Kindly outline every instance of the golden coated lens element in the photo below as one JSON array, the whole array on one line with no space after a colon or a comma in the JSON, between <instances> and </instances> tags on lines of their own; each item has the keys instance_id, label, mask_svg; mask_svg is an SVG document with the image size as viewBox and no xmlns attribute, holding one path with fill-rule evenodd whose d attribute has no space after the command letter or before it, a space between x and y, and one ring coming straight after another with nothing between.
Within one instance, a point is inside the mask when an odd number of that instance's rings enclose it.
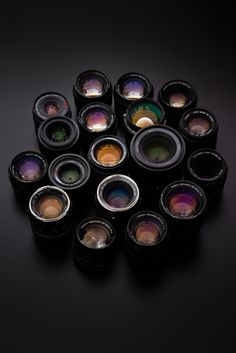
<instances>
[{"instance_id":1,"label":"golden coated lens element","mask_svg":"<svg viewBox=\"0 0 236 353\"><path fill-rule=\"evenodd\" d=\"M113 166L118 164L122 157L122 152L118 145L112 144L106 144L99 147L96 152L96 158L98 163L104 166Z\"/></svg>"},{"instance_id":2,"label":"golden coated lens element","mask_svg":"<svg viewBox=\"0 0 236 353\"><path fill-rule=\"evenodd\" d=\"M37 208L37 210L40 216L45 219L53 219L59 217L63 210L63 202L59 198L50 196L51 197L46 197L41 199L38 203Z\"/></svg>"}]
</instances>

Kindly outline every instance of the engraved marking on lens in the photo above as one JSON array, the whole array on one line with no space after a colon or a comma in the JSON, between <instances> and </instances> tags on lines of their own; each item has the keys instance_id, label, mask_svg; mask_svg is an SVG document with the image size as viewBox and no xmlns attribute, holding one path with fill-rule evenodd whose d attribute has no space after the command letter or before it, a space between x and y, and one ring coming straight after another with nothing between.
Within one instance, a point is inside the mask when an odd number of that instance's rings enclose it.
<instances>
[{"instance_id":1,"label":"engraved marking on lens","mask_svg":"<svg viewBox=\"0 0 236 353\"><path fill-rule=\"evenodd\" d=\"M101 96L104 92L104 86L102 82L102 81L95 77L91 77L83 80L81 87L81 92L84 96L89 97L97 97Z\"/></svg>"},{"instance_id":2,"label":"engraved marking on lens","mask_svg":"<svg viewBox=\"0 0 236 353\"><path fill-rule=\"evenodd\" d=\"M143 245L150 245L155 244L160 234L160 230L157 224L153 221L149 220L144 220L146 221L141 221L141 222L137 224L134 231L135 237L137 241L138 242Z\"/></svg>"},{"instance_id":3,"label":"engraved marking on lens","mask_svg":"<svg viewBox=\"0 0 236 353\"><path fill-rule=\"evenodd\" d=\"M54 101L49 101L44 104L44 109L46 113L49 117L56 115L59 111L60 107L61 106Z\"/></svg>"},{"instance_id":4,"label":"engraved marking on lens","mask_svg":"<svg viewBox=\"0 0 236 353\"><path fill-rule=\"evenodd\" d=\"M67 184L73 184L77 182L80 178L81 176L80 172L78 168L75 164L66 164L62 166L59 171L59 177L62 181L63 182Z\"/></svg>"},{"instance_id":5,"label":"engraved marking on lens","mask_svg":"<svg viewBox=\"0 0 236 353\"><path fill-rule=\"evenodd\" d=\"M106 245L110 237L110 235L107 230L103 227L98 225L88 225L84 230L84 235L82 241L83 244L90 248L96 248L94 249L100 248L104 248Z\"/></svg>"},{"instance_id":6,"label":"engraved marking on lens","mask_svg":"<svg viewBox=\"0 0 236 353\"><path fill-rule=\"evenodd\" d=\"M179 108L185 106L185 105L187 101L187 97L182 93L173 93L175 94L171 94L169 98L169 104L173 107Z\"/></svg>"},{"instance_id":7,"label":"engraved marking on lens","mask_svg":"<svg viewBox=\"0 0 236 353\"><path fill-rule=\"evenodd\" d=\"M109 205L115 208L122 208L127 207L130 201L130 195L129 191L121 186L119 187L117 186L112 189L109 192L107 196L107 201Z\"/></svg>"},{"instance_id":8,"label":"engraved marking on lens","mask_svg":"<svg viewBox=\"0 0 236 353\"><path fill-rule=\"evenodd\" d=\"M187 217L195 215L197 211L198 205L198 200L196 196L193 192L186 190L178 190L180 191L176 191L168 196L167 197L167 206L172 214L179 217Z\"/></svg>"},{"instance_id":9,"label":"engraved marking on lens","mask_svg":"<svg viewBox=\"0 0 236 353\"><path fill-rule=\"evenodd\" d=\"M139 99L143 97L145 93L145 88L143 83L141 80L127 79L123 84L122 91L122 95L126 98L130 100L135 100Z\"/></svg>"},{"instance_id":10,"label":"engraved marking on lens","mask_svg":"<svg viewBox=\"0 0 236 353\"><path fill-rule=\"evenodd\" d=\"M146 142L144 146L144 152L145 154L150 160L160 162L166 161L170 156L170 149L168 148L168 144L166 143L162 140L155 139L151 139L151 140Z\"/></svg>"},{"instance_id":11,"label":"engraved marking on lens","mask_svg":"<svg viewBox=\"0 0 236 353\"><path fill-rule=\"evenodd\" d=\"M200 136L204 135L210 130L211 126L209 120L203 117L199 116L200 117L196 117L190 118L190 119L187 125L187 128L190 133L196 136Z\"/></svg>"},{"instance_id":12,"label":"engraved marking on lens","mask_svg":"<svg viewBox=\"0 0 236 353\"><path fill-rule=\"evenodd\" d=\"M100 165L107 166L114 166L118 164L122 157L122 150L117 145L113 144L104 144L106 145L102 145L96 149L96 157L97 161Z\"/></svg>"},{"instance_id":13,"label":"engraved marking on lens","mask_svg":"<svg viewBox=\"0 0 236 353\"><path fill-rule=\"evenodd\" d=\"M15 168L17 175L21 180L26 181L35 181L39 179L41 177L42 173L42 162L38 159L34 157L23 157L25 158L20 159L16 165L16 168Z\"/></svg>"},{"instance_id":14,"label":"engraved marking on lens","mask_svg":"<svg viewBox=\"0 0 236 353\"><path fill-rule=\"evenodd\" d=\"M131 113L131 120L133 124L141 128L143 128L151 125L155 125L159 123L161 116L161 111L155 105L147 103L143 104L138 104L136 105Z\"/></svg>"},{"instance_id":15,"label":"engraved marking on lens","mask_svg":"<svg viewBox=\"0 0 236 353\"><path fill-rule=\"evenodd\" d=\"M49 137L52 142L59 143L63 142L67 140L69 136L67 129L63 126L59 124L52 126L49 130Z\"/></svg>"},{"instance_id":16,"label":"engraved marking on lens","mask_svg":"<svg viewBox=\"0 0 236 353\"><path fill-rule=\"evenodd\" d=\"M40 199L36 205L36 210L40 217L44 218L45 219L53 219L59 217L63 210L63 204L62 200L57 197L53 196L49 196L41 199Z\"/></svg>"},{"instance_id":17,"label":"engraved marking on lens","mask_svg":"<svg viewBox=\"0 0 236 353\"><path fill-rule=\"evenodd\" d=\"M86 127L90 130L94 132L98 132L101 131L106 130L109 125L109 122L107 114L104 111L96 110L91 112L87 115L86 122Z\"/></svg>"}]
</instances>

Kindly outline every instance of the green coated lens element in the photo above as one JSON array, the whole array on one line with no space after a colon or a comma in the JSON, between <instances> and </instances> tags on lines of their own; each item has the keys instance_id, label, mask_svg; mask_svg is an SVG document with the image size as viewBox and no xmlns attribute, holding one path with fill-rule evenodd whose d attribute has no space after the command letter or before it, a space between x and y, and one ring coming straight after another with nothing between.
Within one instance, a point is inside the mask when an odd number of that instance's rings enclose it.
<instances>
[{"instance_id":1,"label":"green coated lens element","mask_svg":"<svg viewBox=\"0 0 236 353\"><path fill-rule=\"evenodd\" d=\"M150 140L152 141L148 141L144 147L144 152L145 154L150 160L160 162L166 161L168 159L170 155L170 151L167 145L162 141Z\"/></svg>"},{"instance_id":2,"label":"green coated lens element","mask_svg":"<svg viewBox=\"0 0 236 353\"><path fill-rule=\"evenodd\" d=\"M66 184L73 184L77 182L80 178L80 173L79 168L75 165L71 164L67 164L62 167L59 172L59 178Z\"/></svg>"},{"instance_id":3,"label":"green coated lens element","mask_svg":"<svg viewBox=\"0 0 236 353\"><path fill-rule=\"evenodd\" d=\"M155 105L151 103L141 103L137 102L133 108L131 112L131 120L133 124L141 128L151 125L155 125L159 123L161 121L162 115L161 110Z\"/></svg>"},{"instance_id":4,"label":"green coated lens element","mask_svg":"<svg viewBox=\"0 0 236 353\"><path fill-rule=\"evenodd\" d=\"M69 135L67 130L64 126L60 125L57 125L53 127L52 128L49 135L51 141L56 143L60 143L66 141L68 139Z\"/></svg>"}]
</instances>

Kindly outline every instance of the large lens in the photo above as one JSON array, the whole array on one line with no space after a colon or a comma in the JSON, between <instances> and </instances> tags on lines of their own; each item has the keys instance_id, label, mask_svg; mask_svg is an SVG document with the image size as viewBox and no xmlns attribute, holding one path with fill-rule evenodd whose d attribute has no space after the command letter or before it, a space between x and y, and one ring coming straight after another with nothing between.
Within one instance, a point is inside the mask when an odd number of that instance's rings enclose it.
<instances>
[{"instance_id":1,"label":"large lens","mask_svg":"<svg viewBox=\"0 0 236 353\"><path fill-rule=\"evenodd\" d=\"M164 138L160 138L158 139L154 138L149 140L148 140L144 143L143 150L143 151L147 158L151 160L152 161L161 162L166 161L171 158L172 158L175 152L175 145L174 147L170 140Z\"/></svg>"},{"instance_id":2,"label":"large lens","mask_svg":"<svg viewBox=\"0 0 236 353\"><path fill-rule=\"evenodd\" d=\"M104 111L100 109L95 109L91 111L90 111L86 117L85 124L86 127L93 132L99 132L105 130L106 130L109 125L109 115Z\"/></svg>"}]
</instances>

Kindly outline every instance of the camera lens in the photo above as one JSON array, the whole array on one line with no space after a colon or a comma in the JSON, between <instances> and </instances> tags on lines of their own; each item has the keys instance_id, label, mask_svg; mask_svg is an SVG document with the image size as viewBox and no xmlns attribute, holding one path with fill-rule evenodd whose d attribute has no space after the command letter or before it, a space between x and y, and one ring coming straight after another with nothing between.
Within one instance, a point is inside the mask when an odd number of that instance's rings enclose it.
<instances>
[{"instance_id":1,"label":"camera lens","mask_svg":"<svg viewBox=\"0 0 236 353\"><path fill-rule=\"evenodd\" d=\"M187 162L186 171L186 175L188 179L193 181L200 185L205 192L208 200L213 200L220 196L223 190L224 186L227 176L227 165L223 157L219 153L212 149L201 149L194 152L189 158Z\"/></svg>"},{"instance_id":2,"label":"camera lens","mask_svg":"<svg viewBox=\"0 0 236 353\"><path fill-rule=\"evenodd\" d=\"M128 152L127 148L123 141L117 137L109 136L105 136L95 140L90 147L88 155L88 160L90 164L94 177L94 182L96 183L107 175L121 173L125 172L127 168Z\"/></svg>"},{"instance_id":3,"label":"camera lens","mask_svg":"<svg viewBox=\"0 0 236 353\"><path fill-rule=\"evenodd\" d=\"M194 109L186 112L183 116L180 121L179 130L183 137L186 143L187 151L190 153L197 149L205 147L214 148L216 147L218 127L217 123L212 113L206 110L202 109Z\"/></svg>"},{"instance_id":4,"label":"camera lens","mask_svg":"<svg viewBox=\"0 0 236 353\"><path fill-rule=\"evenodd\" d=\"M111 259L111 255L113 254L113 250L116 233L114 228L112 224L106 220L102 218L94 217L90 217L82 221L78 226L75 233L74 244L73 250L75 259L78 263L86 267L91 268L98 268L102 267L108 263Z\"/></svg>"},{"instance_id":5,"label":"camera lens","mask_svg":"<svg viewBox=\"0 0 236 353\"><path fill-rule=\"evenodd\" d=\"M168 185L163 191L160 198L160 208L161 212L167 221L173 233L177 235L187 235L190 237L192 233L198 232L202 225L205 213L206 207L206 199L204 191L196 184L190 181L180 180Z\"/></svg>"},{"instance_id":6,"label":"camera lens","mask_svg":"<svg viewBox=\"0 0 236 353\"><path fill-rule=\"evenodd\" d=\"M73 93L75 102L78 112L79 112L82 107L92 102L102 102L111 105L112 101L112 86L110 82L106 76L102 72L95 70L87 70L89 71L82 72L77 78L75 83L73 87Z\"/></svg>"},{"instance_id":7,"label":"camera lens","mask_svg":"<svg viewBox=\"0 0 236 353\"><path fill-rule=\"evenodd\" d=\"M13 188L15 192L27 197L35 190L41 186L45 181L47 177L47 173L48 165L46 159L40 154L36 152L30 151L25 151L15 156L12 161L9 167L9 178Z\"/></svg>"},{"instance_id":8,"label":"camera lens","mask_svg":"<svg viewBox=\"0 0 236 353\"><path fill-rule=\"evenodd\" d=\"M110 176L109 176L102 180L97 189L97 202L100 210L112 218L120 218L125 215L125 216L137 206L139 199L139 190L137 184L129 177L125 175L119 174L115 174Z\"/></svg>"},{"instance_id":9,"label":"camera lens","mask_svg":"<svg viewBox=\"0 0 236 353\"><path fill-rule=\"evenodd\" d=\"M123 75L119 78L114 88L115 109L117 116L122 117L127 108L131 102L142 98L153 97L153 87L150 81L143 75L139 73L134 72L130 72Z\"/></svg>"},{"instance_id":10,"label":"camera lens","mask_svg":"<svg viewBox=\"0 0 236 353\"><path fill-rule=\"evenodd\" d=\"M125 132L127 133L129 141L137 131L148 126L156 125L165 123L164 114L163 108L157 103L153 99L144 98L146 99L141 99L130 104L126 112L123 117L124 121Z\"/></svg>"},{"instance_id":11,"label":"camera lens","mask_svg":"<svg viewBox=\"0 0 236 353\"><path fill-rule=\"evenodd\" d=\"M151 126L141 130L135 134L131 142L130 151L133 161L133 167L130 171L134 174L134 178L142 185L161 187L170 181L182 177L183 169L183 160L185 153L185 144L182 138L178 132L171 128L166 126L162 126Z\"/></svg>"},{"instance_id":12,"label":"camera lens","mask_svg":"<svg viewBox=\"0 0 236 353\"><path fill-rule=\"evenodd\" d=\"M54 159L49 166L48 175L49 173L49 178L52 184L64 190L72 197L76 197L86 191L87 195L87 189L90 177L90 167L87 161L82 157L76 154L64 154Z\"/></svg>"},{"instance_id":13,"label":"camera lens","mask_svg":"<svg viewBox=\"0 0 236 353\"><path fill-rule=\"evenodd\" d=\"M117 123L112 109L108 105L101 103L91 103L83 108L80 112L77 119L79 127L84 138L84 142L91 142L96 138L105 134L112 134L116 133Z\"/></svg>"},{"instance_id":14,"label":"camera lens","mask_svg":"<svg viewBox=\"0 0 236 353\"><path fill-rule=\"evenodd\" d=\"M163 107L166 114L166 120L167 124L177 129L181 116L188 110L196 107L197 101L197 94L195 90L191 84L185 81L181 80L173 80L166 83L160 90L158 95L158 99L160 103Z\"/></svg>"},{"instance_id":15,"label":"camera lens","mask_svg":"<svg viewBox=\"0 0 236 353\"><path fill-rule=\"evenodd\" d=\"M79 129L76 123L72 119L68 119L64 117L56 117L45 121L42 123L38 131L38 139L39 145L41 152L47 156L50 160L54 158L58 155L64 153L68 153L79 152Z\"/></svg>"},{"instance_id":16,"label":"camera lens","mask_svg":"<svg viewBox=\"0 0 236 353\"><path fill-rule=\"evenodd\" d=\"M130 259L138 263L154 264L158 262L163 254L163 250L166 248L166 244L168 239L168 228L166 223L163 217L157 213L150 211L142 211L133 215L129 221L127 226L126 237L127 248Z\"/></svg>"},{"instance_id":17,"label":"camera lens","mask_svg":"<svg viewBox=\"0 0 236 353\"><path fill-rule=\"evenodd\" d=\"M31 224L33 232L39 237L52 239L61 237L65 235L69 232L70 228L71 217L71 205L70 200L66 192L59 188L54 186L43 186L34 192L30 199L29 204L29 211Z\"/></svg>"},{"instance_id":18,"label":"camera lens","mask_svg":"<svg viewBox=\"0 0 236 353\"><path fill-rule=\"evenodd\" d=\"M32 109L35 126L36 131L37 131L41 123L49 118L59 116L64 116L71 117L71 112L69 104L67 99L62 95L58 93L52 92L46 92L37 97L35 101Z\"/></svg>"}]
</instances>

